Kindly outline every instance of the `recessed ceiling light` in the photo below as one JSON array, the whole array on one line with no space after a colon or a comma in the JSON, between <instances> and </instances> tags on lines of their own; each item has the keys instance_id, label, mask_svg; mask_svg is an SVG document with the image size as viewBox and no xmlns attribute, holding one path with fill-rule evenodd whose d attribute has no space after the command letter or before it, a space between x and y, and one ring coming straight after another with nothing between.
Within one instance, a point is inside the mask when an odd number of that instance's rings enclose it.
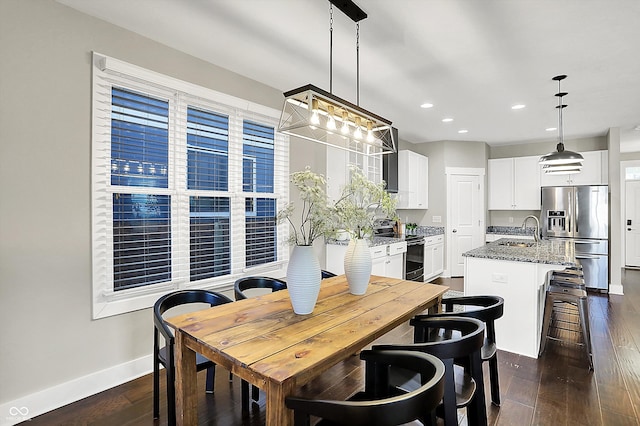
<instances>
[{"instance_id":1,"label":"recessed ceiling light","mask_svg":"<svg viewBox=\"0 0 640 426\"><path fill-rule=\"evenodd\" d=\"M633 129L635 131L640 131L640 125L636 125Z\"/></svg>"},{"instance_id":2,"label":"recessed ceiling light","mask_svg":"<svg viewBox=\"0 0 640 426\"><path fill-rule=\"evenodd\" d=\"M419 106L422 108L426 108L424 109L432 108L434 105L431 103L427 103L429 102L425 103L424 103Z\"/></svg>"},{"instance_id":3,"label":"recessed ceiling light","mask_svg":"<svg viewBox=\"0 0 640 426\"><path fill-rule=\"evenodd\" d=\"M442 119L442 122L452 122L453 120L453 118L446 118Z\"/></svg>"},{"instance_id":4,"label":"recessed ceiling light","mask_svg":"<svg viewBox=\"0 0 640 426\"><path fill-rule=\"evenodd\" d=\"M550 128L546 128L545 131L554 131L558 129L555 127L548 127Z\"/></svg>"},{"instance_id":5,"label":"recessed ceiling light","mask_svg":"<svg viewBox=\"0 0 640 426\"><path fill-rule=\"evenodd\" d=\"M463 134L468 132L468 130L464 129L460 129L462 130L458 130L458 133Z\"/></svg>"},{"instance_id":6,"label":"recessed ceiling light","mask_svg":"<svg viewBox=\"0 0 640 426\"><path fill-rule=\"evenodd\" d=\"M511 108L514 110L522 109L526 107L526 105L522 104L515 104L517 105L513 105Z\"/></svg>"}]
</instances>

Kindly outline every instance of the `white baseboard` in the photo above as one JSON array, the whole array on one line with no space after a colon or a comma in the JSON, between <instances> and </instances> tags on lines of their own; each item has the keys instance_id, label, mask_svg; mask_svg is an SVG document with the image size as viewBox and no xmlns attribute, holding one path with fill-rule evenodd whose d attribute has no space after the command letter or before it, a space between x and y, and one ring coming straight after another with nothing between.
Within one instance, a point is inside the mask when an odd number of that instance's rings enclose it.
<instances>
[{"instance_id":1,"label":"white baseboard","mask_svg":"<svg viewBox=\"0 0 640 426\"><path fill-rule=\"evenodd\" d=\"M610 284L609 289L609 294L620 295L624 295L623 288L623 287L621 284L617 285Z\"/></svg>"},{"instance_id":2,"label":"white baseboard","mask_svg":"<svg viewBox=\"0 0 640 426\"><path fill-rule=\"evenodd\" d=\"M152 371L153 361L152 354L71 380L0 405L0 426L14 425L63 406L135 379Z\"/></svg>"}]
</instances>

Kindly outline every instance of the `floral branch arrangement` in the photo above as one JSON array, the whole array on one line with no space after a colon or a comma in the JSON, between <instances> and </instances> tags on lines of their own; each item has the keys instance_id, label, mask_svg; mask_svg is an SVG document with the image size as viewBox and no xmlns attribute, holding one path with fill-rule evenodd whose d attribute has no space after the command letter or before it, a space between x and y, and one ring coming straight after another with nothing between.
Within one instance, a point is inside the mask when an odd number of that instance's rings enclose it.
<instances>
[{"instance_id":1,"label":"floral branch arrangement","mask_svg":"<svg viewBox=\"0 0 640 426\"><path fill-rule=\"evenodd\" d=\"M328 204L326 192L326 181L323 175L313 172L308 165L305 170L292 173L289 181L297 188L302 204L299 218L294 217L295 207L292 201L278 213L277 218L278 223L288 222L293 232L289 239L290 244L301 245L312 245L314 240L322 236L334 234L334 230L332 217L334 213Z\"/></svg>"},{"instance_id":2,"label":"floral branch arrangement","mask_svg":"<svg viewBox=\"0 0 640 426\"><path fill-rule=\"evenodd\" d=\"M336 216L340 227L348 230L353 238L361 239L372 235L375 220L378 215L382 214L391 219L396 219L396 201L385 189L386 183L377 184L369 180L358 167L352 166L350 170L351 178L349 183L343 187L341 196L334 206Z\"/></svg>"}]
</instances>

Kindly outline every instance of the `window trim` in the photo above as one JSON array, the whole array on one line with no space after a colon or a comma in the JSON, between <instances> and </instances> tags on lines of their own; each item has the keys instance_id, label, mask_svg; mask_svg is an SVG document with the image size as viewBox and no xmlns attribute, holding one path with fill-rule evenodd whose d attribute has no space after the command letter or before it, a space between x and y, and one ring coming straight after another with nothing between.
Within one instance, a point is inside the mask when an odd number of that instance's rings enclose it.
<instances>
[{"instance_id":1,"label":"window trim","mask_svg":"<svg viewBox=\"0 0 640 426\"><path fill-rule=\"evenodd\" d=\"M233 271L231 275L213 278L199 282L189 282L189 271L177 271L182 282L157 284L124 290L114 291L111 283L104 277L113 272L113 256L108 252L113 243L111 234L106 248L97 248L105 245L104 236L97 231L104 227L100 221L112 220L112 212L100 200L104 195L104 188L110 188L110 177L108 173L99 175L110 161L100 157L103 145L100 141L100 129L110 126L110 121L98 110L102 105L98 92L107 79L114 84L120 80L126 81L122 86L172 100L176 95L190 105L224 111L240 121L244 119L255 121L257 116L263 117L262 122L274 126L274 157L284 160L279 171L274 170L274 194L278 210L288 202L289 148L289 137L276 131L280 111L263 105L258 104L152 71L98 53L93 51L92 70L92 194L92 317L97 319L151 307L162 294L181 288L207 288L222 291L231 289L236 278L249 274L265 274L283 271L288 260L289 250L282 248L290 232L286 224L278 225L277 262ZM129 192L167 194L173 197L188 197L199 192L194 190L177 192L176 187L186 176L176 179L169 178L169 188L143 188L115 186L108 191L121 192L124 187ZM219 196L227 196L231 193L241 192L232 204L237 203L250 193L242 193L242 172L239 181L233 184L230 176L228 192L221 192ZM185 246L185 234L188 259L189 235L182 227L176 232L183 236L172 249L172 259L178 259L186 255L173 257L180 248ZM187 149L186 134L177 138L170 136L171 149ZM244 243L232 242L232 257L245 252ZM230 139L228 156L232 157L232 150L236 150L236 161L242 158L242 146L233 146ZM231 206L231 226L244 225L245 217L233 217L234 205ZM177 207L184 208L185 203L172 203L171 214L178 215ZM170 156L168 171L170 176L175 176L175 166ZM239 164L229 162L229 170L235 170ZM241 206L234 206L244 212L244 201ZM207 196L218 196L214 192L208 192ZM189 218L188 203L185 217ZM174 118L170 116L170 125ZM232 184L240 188L232 188Z\"/></svg>"}]
</instances>

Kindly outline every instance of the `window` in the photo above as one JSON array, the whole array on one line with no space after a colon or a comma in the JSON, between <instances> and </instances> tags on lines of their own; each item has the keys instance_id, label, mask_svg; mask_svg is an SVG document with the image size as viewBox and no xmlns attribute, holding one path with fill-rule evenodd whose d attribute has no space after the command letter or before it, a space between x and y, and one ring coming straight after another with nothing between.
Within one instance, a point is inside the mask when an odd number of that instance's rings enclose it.
<instances>
[{"instance_id":1,"label":"window","mask_svg":"<svg viewBox=\"0 0 640 426\"><path fill-rule=\"evenodd\" d=\"M288 236L287 226L277 227L276 218L279 203L286 204L288 191L288 138L275 132L278 115L277 111L151 72L99 54L94 54L93 162L92 173L93 213L94 319L151 306L161 294L181 288L205 288L228 289L238 277L249 274L256 275L281 267L287 260L288 250L279 250Z\"/></svg>"}]
</instances>

